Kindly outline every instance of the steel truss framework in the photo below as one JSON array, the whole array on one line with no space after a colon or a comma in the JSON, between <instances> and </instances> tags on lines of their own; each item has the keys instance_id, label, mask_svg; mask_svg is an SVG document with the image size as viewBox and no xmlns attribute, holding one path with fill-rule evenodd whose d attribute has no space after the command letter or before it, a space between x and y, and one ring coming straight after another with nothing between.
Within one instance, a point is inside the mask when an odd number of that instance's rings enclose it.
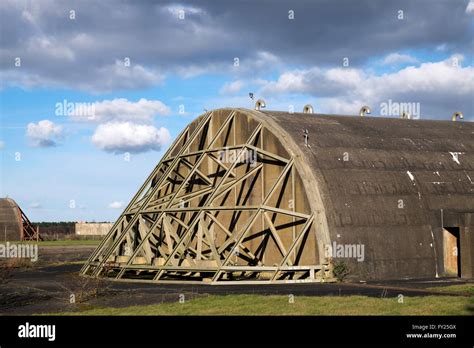
<instances>
[{"instance_id":1,"label":"steel truss framework","mask_svg":"<svg viewBox=\"0 0 474 348\"><path fill-rule=\"evenodd\" d=\"M22 227L20 239L23 241L34 241L43 240L43 239L39 233L39 229L34 227L26 215L20 207L18 207L20 219L21 227Z\"/></svg>"},{"instance_id":2,"label":"steel truss framework","mask_svg":"<svg viewBox=\"0 0 474 348\"><path fill-rule=\"evenodd\" d=\"M257 120L245 140L239 140L238 135L241 121L232 110L216 124L214 112L205 113L194 126L188 126L171 146L80 272L85 276L100 277L124 281L165 282L208 282L212 284L223 284L251 282L283 282L320 281L328 277L330 272L327 265L304 264L305 253L314 253L314 248L305 248L306 242L313 228L313 215L308 209L300 211L294 205L288 209L284 196L295 202L297 171L291 156L265 150L263 134L265 127Z\"/></svg>"}]
</instances>

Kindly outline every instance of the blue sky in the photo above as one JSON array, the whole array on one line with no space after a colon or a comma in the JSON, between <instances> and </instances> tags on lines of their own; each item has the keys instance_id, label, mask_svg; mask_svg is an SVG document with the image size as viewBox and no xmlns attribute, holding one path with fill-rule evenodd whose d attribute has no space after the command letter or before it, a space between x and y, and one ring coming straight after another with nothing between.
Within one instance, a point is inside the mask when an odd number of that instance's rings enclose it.
<instances>
[{"instance_id":1,"label":"blue sky","mask_svg":"<svg viewBox=\"0 0 474 348\"><path fill-rule=\"evenodd\" d=\"M454 111L463 111L466 123L474 120L474 97L473 34L474 3L469 1L438 1L360 2L356 7L349 0L307 2L274 1L270 7L267 1L237 1L232 3L159 1L153 2L104 1L56 2L3 1L0 5L1 52L0 132L0 195L14 198L33 221L113 221L136 192L174 138L190 121L208 109L223 107L253 107L249 92L265 99L270 110L298 110L308 103L314 104L315 112L356 115L361 105L370 105L374 116L380 115L381 104L388 101L420 104L420 118L449 120ZM57 115L57 104L65 102L94 104L94 120L83 116ZM438 25L448 17L453 19L451 24ZM257 13L265 13L264 21ZM399 117L388 113L385 117Z\"/></svg>"}]
</instances>

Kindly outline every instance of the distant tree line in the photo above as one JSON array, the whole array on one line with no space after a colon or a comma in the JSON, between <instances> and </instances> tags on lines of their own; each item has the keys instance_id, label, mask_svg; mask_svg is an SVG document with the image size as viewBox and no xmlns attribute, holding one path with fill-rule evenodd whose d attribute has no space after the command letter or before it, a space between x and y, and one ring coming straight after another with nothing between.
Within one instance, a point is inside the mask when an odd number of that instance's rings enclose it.
<instances>
[{"instance_id":1,"label":"distant tree line","mask_svg":"<svg viewBox=\"0 0 474 348\"><path fill-rule=\"evenodd\" d=\"M35 226L39 226L39 231L41 236L52 235L56 235L75 234L75 222L67 222L61 221L63 222L39 222L31 223Z\"/></svg>"}]
</instances>

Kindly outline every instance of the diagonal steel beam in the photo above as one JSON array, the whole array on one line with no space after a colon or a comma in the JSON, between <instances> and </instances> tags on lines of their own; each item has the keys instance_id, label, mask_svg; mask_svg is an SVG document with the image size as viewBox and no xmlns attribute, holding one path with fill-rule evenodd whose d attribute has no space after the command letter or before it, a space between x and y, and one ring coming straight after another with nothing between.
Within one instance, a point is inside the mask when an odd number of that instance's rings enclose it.
<instances>
[{"instance_id":1,"label":"diagonal steel beam","mask_svg":"<svg viewBox=\"0 0 474 348\"><path fill-rule=\"evenodd\" d=\"M230 174L237 164L238 161L236 160L229 169L221 180L218 185L216 185L214 193L210 195L204 203L203 206L208 206L213 200L215 193ZM189 227L189 230L185 232L179 243L179 244L187 242L188 236L192 238L192 232L195 225L200 218L202 218L203 212L203 208L202 206L196 217ZM249 138L247 142L248 143L252 141L262 129L261 123L254 131ZM246 149L245 145L240 151L237 157L239 161ZM174 255L177 249L177 246L170 256L169 256L165 262L165 265L167 265L169 261ZM164 271L160 271L154 278L154 280L158 280L162 275Z\"/></svg>"},{"instance_id":2,"label":"diagonal steel beam","mask_svg":"<svg viewBox=\"0 0 474 348\"><path fill-rule=\"evenodd\" d=\"M274 239L283 258L286 254L287 254L287 252L280 237L279 237L278 233L275 228L270 218L268 217L267 212L264 211L263 214L264 218L266 221L268 225Z\"/></svg>"},{"instance_id":3,"label":"diagonal steel beam","mask_svg":"<svg viewBox=\"0 0 474 348\"><path fill-rule=\"evenodd\" d=\"M297 238L294 240L288 251L281 261L278 267L278 268L273 275L270 281L274 281L283 266L285 266L288 259L291 255L292 253L302 240L303 238L309 230L314 219L314 218L313 214L306 222Z\"/></svg>"},{"instance_id":4,"label":"diagonal steel beam","mask_svg":"<svg viewBox=\"0 0 474 348\"><path fill-rule=\"evenodd\" d=\"M207 216L209 216L213 221L228 237L232 237L232 233L212 214L210 212L206 212ZM248 258L255 260L260 265L261 265L261 261L242 243L239 244L240 248L247 254ZM218 254L222 254L221 253L220 249L217 250Z\"/></svg>"},{"instance_id":5,"label":"diagonal steel beam","mask_svg":"<svg viewBox=\"0 0 474 348\"><path fill-rule=\"evenodd\" d=\"M115 250L117 246L121 243L124 237L128 232L131 226L135 224L138 219L139 214L135 214L132 218L121 234L113 244L111 248L105 253L104 259L100 264L93 272L93 276L98 274L100 270L104 263ZM212 112L210 112L196 129L186 142L186 145L181 148L178 152L178 154L183 153L187 148L194 140L205 126L210 120L212 116ZM143 204L141 210L146 206L153 195L153 193L157 191L159 187L161 182L168 176L174 166L179 162L177 157L175 159L165 172L165 175L162 175L159 180L155 187L149 195L149 197ZM152 179L155 175L150 175L150 176L142 187L142 188L146 186ZM165 154L171 153L171 148L174 150L175 146L172 146ZM130 203L125 211L132 205ZM229 117L233 117L233 112Z\"/></svg>"},{"instance_id":6,"label":"diagonal steel beam","mask_svg":"<svg viewBox=\"0 0 474 348\"><path fill-rule=\"evenodd\" d=\"M272 196L275 191L277 187L283 179L292 166L293 164L293 160L291 160L285 167L284 169L277 179L268 193L265 199L262 203L262 205L258 207L258 209L257 213L259 213L267 203ZM233 242L229 239L225 244L224 242L225 248L229 247L227 246Z\"/></svg>"},{"instance_id":7,"label":"diagonal steel beam","mask_svg":"<svg viewBox=\"0 0 474 348\"><path fill-rule=\"evenodd\" d=\"M241 177L229 183L222 188L221 192L218 193L215 197L216 199L224 194L228 191L233 188L246 179L256 173L262 169L263 164L260 163L260 164L253 169L251 170Z\"/></svg>"},{"instance_id":8,"label":"diagonal steel beam","mask_svg":"<svg viewBox=\"0 0 474 348\"><path fill-rule=\"evenodd\" d=\"M201 163L205 156L204 153L198 160L195 165L196 167L187 174L186 180L182 182L176 191L171 201L169 202L168 207L172 204L173 200L185 185L187 181L191 178L194 173L194 169ZM232 112L227 118L218 131L209 145L210 147L216 141L222 132L225 128L234 118L235 112ZM197 137L198 133L193 133L193 136L187 141L187 145L180 149L180 153L185 151L187 148L194 140ZM143 240L137 247L133 253L132 256L127 264L128 267L132 259L140 249L142 245ZM120 239L118 239L113 248L110 249L109 255L113 252L115 247L120 243ZM175 164L179 163L179 156L177 156L173 162L177 162L170 166L171 169ZM204 126L202 123L196 130L196 131L200 130L204 128ZM165 212L161 211L157 219L159 219ZM210 121L211 117L205 119L206 124ZM168 257L166 262L169 262L170 257ZM151 230L147 235L151 234ZM192 228L190 225L190 229ZM178 248L178 246L175 247Z\"/></svg>"},{"instance_id":9,"label":"diagonal steel beam","mask_svg":"<svg viewBox=\"0 0 474 348\"><path fill-rule=\"evenodd\" d=\"M148 186L159 171L163 164L164 160L168 156L172 153L182 139L188 134L189 130L189 126L187 126L179 135L175 144L168 149L160 161L134 196L121 215L112 227L110 231L117 230L118 226L125 220L125 212L129 210L135 203L139 198ZM106 237L101 242L95 251L91 255L88 260L81 269L81 273L85 273L88 269L90 264L102 251L104 247L111 239ZM212 112L209 112L209 118L212 114ZM111 238L114 234L110 233Z\"/></svg>"},{"instance_id":10,"label":"diagonal steel beam","mask_svg":"<svg viewBox=\"0 0 474 348\"><path fill-rule=\"evenodd\" d=\"M234 253L235 247L239 245L252 225L258 215L262 209L260 206L257 211L248 222L247 226L238 234L238 238L233 238L236 239L234 246L233 245L231 252L227 256L221 266L226 266L230 259L230 258ZM266 205L268 201L269 201L273 194L276 189L293 165L293 159L291 159L280 174L278 178L274 183L272 187L268 193L265 199L262 203L262 206ZM217 281L222 271L219 269L212 278L212 282ZM223 245L226 246L224 250L228 247L225 245L229 245L234 242L230 237Z\"/></svg>"}]
</instances>

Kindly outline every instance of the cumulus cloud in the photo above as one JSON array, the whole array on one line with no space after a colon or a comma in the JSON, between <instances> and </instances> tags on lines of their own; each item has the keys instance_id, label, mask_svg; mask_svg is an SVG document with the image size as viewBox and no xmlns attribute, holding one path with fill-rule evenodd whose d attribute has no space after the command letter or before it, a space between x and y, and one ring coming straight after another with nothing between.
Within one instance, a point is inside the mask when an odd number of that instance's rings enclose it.
<instances>
[{"instance_id":1,"label":"cumulus cloud","mask_svg":"<svg viewBox=\"0 0 474 348\"><path fill-rule=\"evenodd\" d=\"M127 152L136 153L149 151L151 150L158 151L169 141L171 137L169 132L166 128L162 127L158 129L150 125L135 124L131 122L109 122L98 126L92 137L92 141L98 148L110 153L122 153Z\"/></svg>"},{"instance_id":2,"label":"cumulus cloud","mask_svg":"<svg viewBox=\"0 0 474 348\"><path fill-rule=\"evenodd\" d=\"M171 14L179 18L181 17L179 16L184 16L184 18L187 16L192 15L190 16L197 15L205 15L206 13L203 9L192 6L184 6L172 5L168 5L163 8L164 11L168 11Z\"/></svg>"},{"instance_id":3,"label":"cumulus cloud","mask_svg":"<svg viewBox=\"0 0 474 348\"><path fill-rule=\"evenodd\" d=\"M463 57L459 55L455 55L443 61L422 63L419 67L410 66L395 72L378 75L358 69L339 68L323 69L317 67L305 70L294 70L281 74L277 80L268 82L259 92L264 95L300 94L314 96L320 98L319 102L324 112L347 113L350 109L352 114L356 113L361 105L367 104L372 105L375 111L375 105L389 99L410 102L420 102L425 113L435 118L444 118L455 110L460 109L466 114L472 115L474 111L470 101L474 92L474 66L462 67Z\"/></svg>"},{"instance_id":4,"label":"cumulus cloud","mask_svg":"<svg viewBox=\"0 0 474 348\"><path fill-rule=\"evenodd\" d=\"M86 117L82 117L81 109L84 105L78 105L71 113L71 117L76 120L92 121L101 123L114 121L119 122L130 121L140 123L151 123L156 115L170 115L170 108L160 101L158 100L149 100L142 98L136 102L129 101L125 98L117 98L112 100L105 100L93 103L91 106L92 118L87 112Z\"/></svg>"},{"instance_id":5,"label":"cumulus cloud","mask_svg":"<svg viewBox=\"0 0 474 348\"><path fill-rule=\"evenodd\" d=\"M99 64L96 66L91 66L87 72L77 68L77 65L66 68L67 60L56 58L53 60L59 60L56 67L43 70L33 66L29 69L21 69L8 67L0 72L2 79L2 88L10 86L32 88L49 87L60 88L67 87L85 91L95 94L106 93L118 90L123 90L144 88L162 84L164 80L164 75L155 68L148 68L138 64L129 67L125 66L123 62L118 61L110 64ZM23 55L23 57L29 57L34 56L33 51L37 51L39 57L35 57L33 65L40 64L37 62L43 60L48 60L48 57L40 57L44 54L37 48ZM64 68L64 73L58 74ZM49 56L50 51L46 50Z\"/></svg>"},{"instance_id":6,"label":"cumulus cloud","mask_svg":"<svg viewBox=\"0 0 474 348\"><path fill-rule=\"evenodd\" d=\"M416 58L406 54L392 53L388 55L382 60L382 65L392 65L410 63L416 63L418 60Z\"/></svg>"},{"instance_id":7,"label":"cumulus cloud","mask_svg":"<svg viewBox=\"0 0 474 348\"><path fill-rule=\"evenodd\" d=\"M158 69L144 66L140 64L132 64L129 66L125 65L125 61L116 60L114 64L111 64L99 66L95 72L96 74L93 79L89 78L81 81L77 84L78 88L85 90L91 90L98 93L127 89L134 89L153 86L161 84L164 80L164 75Z\"/></svg>"},{"instance_id":8,"label":"cumulus cloud","mask_svg":"<svg viewBox=\"0 0 474 348\"><path fill-rule=\"evenodd\" d=\"M470 23L473 8L472 1L418 1L400 0L395 3L361 0L357 4L349 0L322 0L317 2L305 0L295 2L280 0L272 1L272 6L261 0L249 6L243 6L238 2L227 2L182 0L178 3L168 0L157 2L107 1L95 2L25 1L1 1L2 34L0 38L0 68L2 75L2 84L26 87L66 87L98 93L118 90L144 88L162 83L166 75L175 73L190 76L215 71L264 77L262 73L282 62L290 66L337 65L343 57L350 57L352 67L364 64L368 58L420 47L430 49L448 42L447 53L462 52L466 54L472 38ZM396 20L398 9L405 9L406 16L403 21ZM15 57L22 57L22 68L14 67ZM290 21L287 17L289 8L295 11L295 19ZM71 20L68 16L71 9L76 10L76 20ZM457 25L440 25L448 18ZM130 66L124 66L125 57L130 57ZM234 58L239 58L240 66L234 67ZM181 20L178 15L184 9L185 19ZM362 25L353 18L365 18Z\"/></svg>"},{"instance_id":9,"label":"cumulus cloud","mask_svg":"<svg viewBox=\"0 0 474 348\"><path fill-rule=\"evenodd\" d=\"M29 208L34 209L38 209L42 208L42 205L38 202L32 202L29 204Z\"/></svg>"},{"instance_id":10,"label":"cumulus cloud","mask_svg":"<svg viewBox=\"0 0 474 348\"><path fill-rule=\"evenodd\" d=\"M222 87L219 92L221 94L227 95L228 94L235 94L239 92L245 85L245 83L244 82L240 80L237 80L229 83L225 83Z\"/></svg>"},{"instance_id":11,"label":"cumulus cloud","mask_svg":"<svg viewBox=\"0 0 474 348\"><path fill-rule=\"evenodd\" d=\"M120 201L114 201L110 203L108 207L112 209L120 209L124 207L124 202Z\"/></svg>"},{"instance_id":12,"label":"cumulus cloud","mask_svg":"<svg viewBox=\"0 0 474 348\"><path fill-rule=\"evenodd\" d=\"M474 14L474 0L470 0L466 7L465 12L468 14Z\"/></svg>"},{"instance_id":13,"label":"cumulus cloud","mask_svg":"<svg viewBox=\"0 0 474 348\"><path fill-rule=\"evenodd\" d=\"M33 146L38 147L49 147L58 145L58 141L62 136L62 126L56 125L52 121L48 120L40 120L37 124L33 123L29 123L27 126L27 130L26 135L30 140Z\"/></svg>"}]
</instances>

